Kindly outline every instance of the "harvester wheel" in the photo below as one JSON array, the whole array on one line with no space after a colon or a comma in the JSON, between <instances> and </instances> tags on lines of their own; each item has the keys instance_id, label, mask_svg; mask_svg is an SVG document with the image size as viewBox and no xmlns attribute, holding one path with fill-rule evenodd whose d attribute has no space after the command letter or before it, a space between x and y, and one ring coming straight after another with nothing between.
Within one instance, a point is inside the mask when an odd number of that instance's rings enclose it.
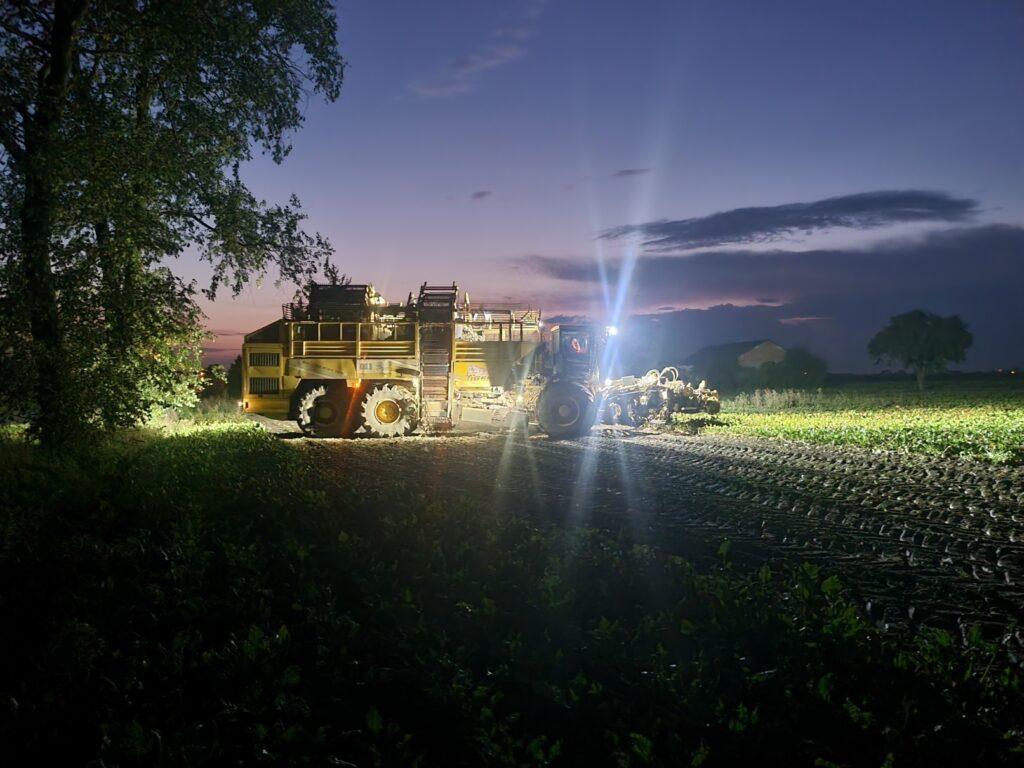
<instances>
[{"instance_id":1,"label":"harvester wheel","mask_svg":"<svg viewBox=\"0 0 1024 768\"><path fill-rule=\"evenodd\" d=\"M537 415L540 428L551 437L558 439L578 437L588 433L596 418L596 407L592 393L581 385L571 382L563 381L550 384L542 391L538 400Z\"/></svg>"},{"instance_id":2,"label":"harvester wheel","mask_svg":"<svg viewBox=\"0 0 1024 768\"><path fill-rule=\"evenodd\" d=\"M346 391L342 388L320 384L309 389L301 397L298 404L297 424L304 434L311 437L340 437L347 436L352 432L347 423Z\"/></svg>"},{"instance_id":3,"label":"harvester wheel","mask_svg":"<svg viewBox=\"0 0 1024 768\"><path fill-rule=\"evenodd\" d=\"M380 384L368 390L362 401L361 408L362 422L370 436L379 437L392 437L407 436L415 430L418 422L414 396L409 390L402 386L390 384Z\"/></svg>"}]
</instances>

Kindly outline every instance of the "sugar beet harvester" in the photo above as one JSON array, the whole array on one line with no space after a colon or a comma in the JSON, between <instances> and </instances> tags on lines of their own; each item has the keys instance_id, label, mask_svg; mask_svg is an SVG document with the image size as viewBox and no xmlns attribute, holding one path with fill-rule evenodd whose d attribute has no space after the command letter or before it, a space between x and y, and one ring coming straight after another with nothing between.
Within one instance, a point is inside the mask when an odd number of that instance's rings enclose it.
<instances>
[{"instance_id":1,"label":"sugar beet harvester","mask_svg":"<svg viewBox=\"0 0 1024 768\"><path fill-rule=\"evenodd\" d=\"M531 419L550 437L569 438L587 434L602 409L605 420L615 421L616 408L639 415L660 384L631 376L602 387L598 368L607 340L606 329L584 325L543 325L538 311L511 306L481 306L459 299L458 286L424 286L403 304L388 303L369 285L312 285L308 303L284 305L282 318L246 336L243 348L243 392L245 412L293 418L307 436L344 437L360 434L381 437L405 436L417 429L432 433L456 427L523 427ZM626 405L604 409L604 390L615 392L612 402ZM641 407L629 406L633 396Z\"/></svg>"}]
</instances>

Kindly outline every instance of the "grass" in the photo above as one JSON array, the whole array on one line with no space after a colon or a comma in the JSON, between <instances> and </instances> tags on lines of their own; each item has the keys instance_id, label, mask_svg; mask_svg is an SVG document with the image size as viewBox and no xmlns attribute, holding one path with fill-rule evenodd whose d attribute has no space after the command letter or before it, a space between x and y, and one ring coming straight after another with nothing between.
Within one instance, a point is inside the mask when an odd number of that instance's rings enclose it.
<instances>
[{"instance_id":1,"label":"grass","mask_svg":"<svg viewBox=\"0 0 1024 768\"><path fill-rule=\"evenodd\" d=\"M693 433L745 435L890 450L949 457L976 459L998 464L1024 464L1024 386L1008 383L974 383L962 386L952 382L942 382L922 393L909 384L859 384L814 391L786 390L735 394L723 400L722 413L716 418L682 416L676 419L675 428Z\"/></svg>"},{"instance_id":2,"label":"grass","mask_svg":"<svg viewBox=\"0 0 1024 768\"><path fill-rule=\"evenodd\" d=\"M246 417L237 400L225 398L198 399L193 407L179 408L155 408L145 424L135 429L126 430L113 434L101 435L98 425L91 437L99 439L109 439L115 442L137 442L145 436L186 434L198 428L221 429L228 425L239 425L246 422ZM0 446L5 442L19 442L29 439L29 424L25 421L14 420L0 424Z\"/></svg>"},{"instance_id":3,"label":"grass","mask_svg":"<svg viewBox=\"0 0 1024 768\"><path fill-rule=\"evenodd\" d=\"M528 517L495 517L474 498L443 505L428 503L409 487L382 498L351 482L346 493L328 495L302 448L289 447L247 423L145 433L58 458L14 439L0 443L0 620L7 641L0 662L0 750L8 760L118 764L601 765L859 765L1014 764L1024 746L1021 666L974 630L958 637L931 630L911 638L889 638L861 619L836 579L809 566L745 571L731 565L724 545L718 566L697 568L670 553L633 543L626 534L562 528Z\"/></svg>"},{"instance_id":4,"label":"grass","mask_svg":"<svg viewBox=\"0 0 1024 768\"><path fill-rule=\"evenodd\" d=\"M151 427L173 432L195 426L245 422L245 416L237 400L225 398L208 398L198 400L194 407L181 409L169 409L159 412L150 423Z\"/></svg>"}]
</instances>

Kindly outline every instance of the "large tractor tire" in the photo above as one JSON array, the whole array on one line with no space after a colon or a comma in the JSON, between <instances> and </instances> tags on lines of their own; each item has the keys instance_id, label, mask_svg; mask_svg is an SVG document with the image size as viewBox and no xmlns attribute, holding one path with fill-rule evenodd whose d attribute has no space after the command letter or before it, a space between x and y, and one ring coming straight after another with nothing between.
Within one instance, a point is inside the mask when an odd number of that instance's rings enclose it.
<instances>
[{"instance_id":1,"label":"large tractor tire","mask_svg":"<svg viewBox=\"0 0 1024 768\"><path fill-rule=\"evenodd\" d=\"M299 396L296 409L298 426L305 435L312 437L349 437L356 426L350 423L349 412L349 393L345 387L321 382L309 388Z\"/></svg>"},{"instance_id":2,"label":"large tractor tire","mask_svg":"<svg viewBox=\"0 0 1024 768\"><path fill-rule=\"evenodd\" d=\"M542 431L551 437L558 439L579 437L589 432L596 418L596 406L593 394L583 386L572 382L563 381L549 384L539 395L537 410L538 423Z\"/></svg>"},{"instance_id":3,"label":"large tractor tire","mask_svg":"<svg viewBox=\"0 0 1024 768\"><path fill-rule=\"evenodd\" d=\"M361 419L368 435L375 437L397 437L410 435L416 428L418 424L416 402L413 394L403 386L391 384L380 384L369 389L363 397L360 408Z\"/></svg>"}]
</instances>

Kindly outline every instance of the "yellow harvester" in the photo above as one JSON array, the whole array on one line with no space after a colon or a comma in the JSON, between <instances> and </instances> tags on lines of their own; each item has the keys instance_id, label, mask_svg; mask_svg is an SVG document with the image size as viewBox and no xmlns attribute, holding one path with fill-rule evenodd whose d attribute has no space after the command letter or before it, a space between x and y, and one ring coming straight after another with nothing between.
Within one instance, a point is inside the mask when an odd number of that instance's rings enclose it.
<instances>
[{"instance_id":1,"label":"yellow harvester","mask_svg":"<svg viewBox=\"0 0 1024 768\"><path fill-rule=\"evenodd\" d=\"M415 299L411 293L404 304L387 303L370 285L312 285L308 302L285 305L282 318L246 336L243 348L243 395L245 412L295 419L304 433L311 436L338 437L360 434L381 437L405 436L416 430L438 431L460 424L513 426L534 417L544 431L557 438L584 435L596 420L599 382L597 367L604 333L587 325L544 328L538 311L508 306L479 306L459 297L458 286L422 286Z\"/></svg>"}]
</instances>

